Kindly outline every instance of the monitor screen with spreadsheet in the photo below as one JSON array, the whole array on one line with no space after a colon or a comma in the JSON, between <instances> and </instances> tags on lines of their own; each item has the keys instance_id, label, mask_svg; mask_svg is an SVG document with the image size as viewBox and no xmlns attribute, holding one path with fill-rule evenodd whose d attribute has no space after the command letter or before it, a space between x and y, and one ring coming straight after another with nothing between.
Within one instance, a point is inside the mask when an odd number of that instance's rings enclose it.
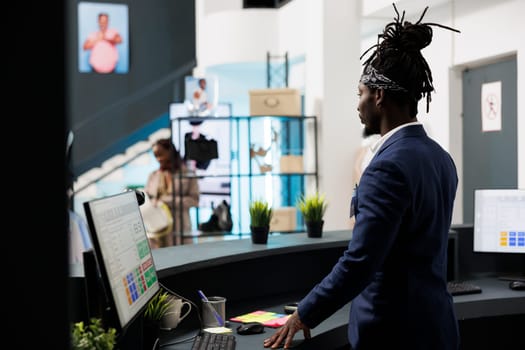
<instances>
[{"instance_id":1,"label":"monitor screen with spreadsheet","mask_svg":"<svg viewBox=\"0 0 525 350\"><path fill-rule=\"evenodd\" d=\"M476 189L474 195L474 215L473 248L474 252L501 253L525 253L525 189Z\"/></svg>"},{"instance_id":2,"label":"monitor screen with spreadsheet","mask_svg":"<svg viewBox=\"0 0 525 350\"><path fill-rule=\"evenodd\" d=\"M135 191L128 191L85 202L84 207L102 285L112 317L115 322L114 327L121 329L125 328L136 318L143 313L148 303L160 288L158 278Z\"/></svg>"}]
</instances>

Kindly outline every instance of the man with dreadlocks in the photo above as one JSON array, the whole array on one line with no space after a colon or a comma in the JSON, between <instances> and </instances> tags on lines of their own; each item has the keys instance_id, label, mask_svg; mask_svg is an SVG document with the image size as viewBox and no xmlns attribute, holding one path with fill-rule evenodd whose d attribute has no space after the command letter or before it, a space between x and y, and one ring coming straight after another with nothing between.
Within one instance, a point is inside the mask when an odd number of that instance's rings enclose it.
<instances>
[{"instance_id":1,"label":"man with dreadlocks","mask_svg":"<svg viewBox=\"0 0 525 350\"><path fill-rule=\"evenodd\" d=\"M381 137L374 145L375 155L363 173L352 200L355 222L352 238L347 248L329 274L324 278L300 301L297 309L282 327L263 342L264 347L290 347L295 334L302 329L306 339L311 337L309 330L351 301L348 329L348 339L353 350L384 348L384 344L393 349L457 349L459 345L459 332L451 295L447 291L446 281L447 263L447 243L458 180L455 165L450 155L428 136L417 118L417 102L426 95L427 110L433 88L431 71L420 51L432 42L432 25L455 31L457 30L432 23L421 23L427 8L415 24L404 20L405 12L401 17L394 5L397 16L378 37L378 43L362 54L376 49L365 62L363 72L358 85L359 97L358 109L361 122L373 132L379 133Z\"/></svg>"}]
</instances>

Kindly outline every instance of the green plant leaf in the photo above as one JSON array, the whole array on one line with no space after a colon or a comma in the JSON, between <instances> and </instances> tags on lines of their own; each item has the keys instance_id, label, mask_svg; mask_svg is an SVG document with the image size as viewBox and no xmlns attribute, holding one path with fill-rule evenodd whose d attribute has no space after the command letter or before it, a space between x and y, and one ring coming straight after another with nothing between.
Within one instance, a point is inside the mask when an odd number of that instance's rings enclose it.
<instances>
[{"instance_id":1,"label":"green plant leaf","mask_svg":"<svg viewBox=\"0 0 525 350\"><path fill-rule=\"evenodd\" d=\"M304 218L306 222L322 221L327 208L328 204L326 200L325 195L318 192L307 195L300 196L297 202L297 206Z\"/></svg>"},{"instance_id":2,"label":"green plant leaf","mask_svg":"<svg viewBox=\"0 0 525 350\"><path fill-rule=\"evenodd\" d=\"M250 222L251 226L258 227L268 226L270 223L273 214L273 210L265 200L259 199L251 202L249 208L250 218Z\"/></svg>"},{"instance_id":3,"label":"green plant leaf","mask_svg":"<svg viewBox=\"0 0 525 350\"><path fill-rule=\"evenodd\" d=\"M164 291L159 291L149 302L144 313L144 317L147 321L154 322L159 322L169 309L170 305L171 296L168 292Z\"/></svg>"},{"instance_id":4,"label":"green plant leaf","mask_svg":"<svg viewBox=\"0 0 525 350\"><path fill-rule=\"evenodd\" d=\"M81 321L73 324L71 338L72 350L110 350L114 349L116 341L116 329L111 327L106 330L103 326L101 318L91 318L87 326Z\"/></svg>"}]
</instances>

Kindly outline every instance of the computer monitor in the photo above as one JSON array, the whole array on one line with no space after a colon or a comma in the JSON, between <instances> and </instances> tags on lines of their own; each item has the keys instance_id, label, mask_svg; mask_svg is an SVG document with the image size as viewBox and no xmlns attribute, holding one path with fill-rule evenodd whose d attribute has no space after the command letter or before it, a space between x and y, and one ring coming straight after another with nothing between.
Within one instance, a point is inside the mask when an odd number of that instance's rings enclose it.
<instances>
[{"instance_id":1,"label":"computer monitor","mask_svg":"<svg viewBox=\"0 0 525 350\"><path fill-rule=\"evenodd\" d=\"M86 218L89 228L101 283L104 290L110 317L109 323L119 331L124 329L136 318L143 313L148 303L160 288L158 278L135 191L124 192L85 202L84 207ZM93 276L86 276L86 278L93 278Z\"/></svg>"},{"instance_id":2,"label":"computer monitor","mask_svg":"<svg viewBox=\"0 0 525 350\"><path fill-rule=\"evenodd\" d=\"M474 252L497 253L506 253L525 254L525 189L476 189L474 195L474 217L473 248Z\"/></svg>"}]
</instances>

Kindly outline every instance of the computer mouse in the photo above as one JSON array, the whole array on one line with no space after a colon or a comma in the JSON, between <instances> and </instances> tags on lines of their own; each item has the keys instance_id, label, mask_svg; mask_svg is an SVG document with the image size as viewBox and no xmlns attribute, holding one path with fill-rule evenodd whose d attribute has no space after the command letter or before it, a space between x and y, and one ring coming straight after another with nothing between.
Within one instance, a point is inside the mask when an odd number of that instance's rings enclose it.
<instances>
[{"instance_id":1,"label":"computer mouse","mask_svg":"<svg viewBox=\"0 0 525 350\"><path fill-rule=\"evenodd\" d=\"M525 281L516 280L509 282L509 288L513 290L525 290Z\"/></svg>"},{"instance_id":2,"label":"computer mouse","mask_svg":"<svg viewBox=\"0 0 525 350\"><path fill-rule=\"evenodd\" d=\"M259 334L264 332L264 326L262 323L258 322L248 322L242 324L237 327L237 333L242 335Z\"/></svg>"}]
</instances>

